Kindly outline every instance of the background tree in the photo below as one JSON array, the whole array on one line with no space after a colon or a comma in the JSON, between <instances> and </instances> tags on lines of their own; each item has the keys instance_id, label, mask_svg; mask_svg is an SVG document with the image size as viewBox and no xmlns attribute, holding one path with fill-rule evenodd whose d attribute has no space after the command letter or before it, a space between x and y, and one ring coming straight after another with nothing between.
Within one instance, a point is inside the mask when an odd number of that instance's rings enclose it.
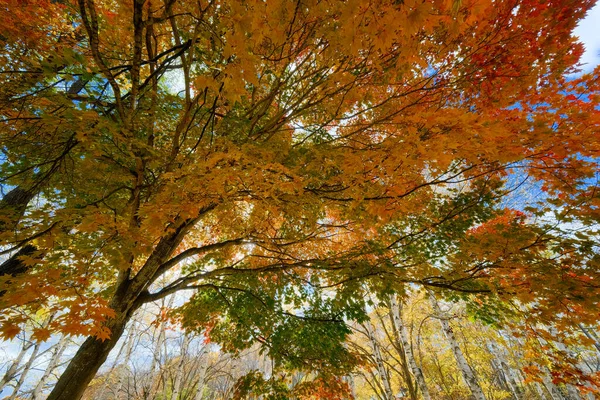
<instances>
[{"instance_id":1,"label":"background tree","mask_svg":"<svg viewBox=\"0 0 600 400\"><path fill-rule=\"evenodd\" d=\"M469 368L469 374L474 374L483 396L487 399L591 399L596 397L597 383L581 383L577 386L561 378L566 372L591 377L597 376L598 368L588 361L595 357L593 345L574 344L569 346L550 346L546 343L540 343L538 335L523 331L519 334L506 329L507 323L497 324L474 318L467 303L437 301L436 306L442 310L446 325L451 328L453 340L446 335L447 327L443 327L439 320L439 312L429 299L430 295L423 291L412 293L406 297L403 315L403 321L414 356L432 398L447 399L472 399L472 390L463 377L465 366ZM391 331L394 319L387 313L390 303L381 302L370 312L378 347L388 371L383 377L377 365L374 351L369 344L371 340L363 329L358 326L352 337L351 347L365 356L366 361L357 369L354 379L357 398L368 398L372 395L385 400L384 379L390 380L393 387L407 398L411 396L408 389L411 378L404 373L403 361L396 351L395 338ZM559 366L551 361L553 357L566 361ZM567 359L564 354L578 354L578 359ZM457 345L462 355L460 360L455 356ZM424 398L423 394L417 394L416 398Z\"/></svg>"}]
</instances>

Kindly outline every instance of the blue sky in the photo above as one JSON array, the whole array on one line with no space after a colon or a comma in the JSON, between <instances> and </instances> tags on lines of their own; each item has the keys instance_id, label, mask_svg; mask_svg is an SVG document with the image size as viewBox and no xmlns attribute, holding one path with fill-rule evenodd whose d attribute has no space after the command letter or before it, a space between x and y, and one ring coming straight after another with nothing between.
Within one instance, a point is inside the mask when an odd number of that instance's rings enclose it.
<instances>
[{"instance_id":1,"label":"blue sky","mask_svg":"<svg viewBox=\"0 0 600 400\"><path fill-rule=\"evenodd\" d=\"M586 50L580 62L587 64L583 68L586 72L592 70L596 65L600 64L600 2L596 6L589 11L585 19L581 21L575 31L576 34L584 45Z\"/></svg>"}]
</instances>

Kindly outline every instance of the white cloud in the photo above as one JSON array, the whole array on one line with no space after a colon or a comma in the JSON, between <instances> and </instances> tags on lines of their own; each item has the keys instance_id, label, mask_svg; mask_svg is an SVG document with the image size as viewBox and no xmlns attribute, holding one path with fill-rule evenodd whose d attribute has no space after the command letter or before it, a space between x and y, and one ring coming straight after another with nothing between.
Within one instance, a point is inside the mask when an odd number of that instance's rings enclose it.
<instances>
[{"instance_id":1,"label":"white cloud","mask_svg":"<svg viewBox=\"0 0 600 400\"><path fill-rule=\"evenodd\" d=\"M596 65L600 64L600 3L589 10L585 18L579 23L574 32L576 36L578 36L585 47L585 52L580 61L585 64L583 68L586 71L591 71Z\"/></svg>"}]
</instances>

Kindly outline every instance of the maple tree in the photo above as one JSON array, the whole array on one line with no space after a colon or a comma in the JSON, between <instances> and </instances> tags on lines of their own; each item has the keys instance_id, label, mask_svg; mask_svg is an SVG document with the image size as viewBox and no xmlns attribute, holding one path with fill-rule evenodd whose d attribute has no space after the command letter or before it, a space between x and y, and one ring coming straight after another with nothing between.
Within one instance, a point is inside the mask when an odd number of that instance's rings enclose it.
<instances>
[{"instance_id":1,"label":"maple tree","mask_svg":"<svg viewBox=\"0 0 600 400\"><path fill-rule=\"evenodd\" d=\"M341 343L349 332L344 320L365 318L362 284L374 292L400 292L409 283L519 302L530 309L527 318L563 328L597 320L599 266L594 240L600 200L597 188L599 70L570 80L583 49L571 32L594 2L590 0L429 1L296 1L228 0L36 1L7 1L0 23L11 28L2 33L0 115L3 159L0 167L5 195L1 202L0 240L9 258L0 268L2 335L11 339L28 316L43 309L57 316L35 335L42 340L53 331L88 336L57 383L49 399L79 399L138 308L182 290L195 293L175 314L188 330L202 330L231 350L262 341L274 359L332 374L357 362ZM544 198L523 212L501 207L513 179L533 179L543 186ZM576 234L560 225L560 221L583 226ZM541 219L554 212L552 223Z\"/></svg>"}]
</instances>

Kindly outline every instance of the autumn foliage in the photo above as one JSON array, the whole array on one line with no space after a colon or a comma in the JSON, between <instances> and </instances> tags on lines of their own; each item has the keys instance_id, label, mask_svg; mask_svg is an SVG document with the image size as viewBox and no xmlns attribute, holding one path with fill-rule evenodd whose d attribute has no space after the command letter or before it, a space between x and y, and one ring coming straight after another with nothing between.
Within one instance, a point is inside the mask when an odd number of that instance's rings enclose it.
<instances>
[{"instance_id":1,"label":"autumn foliage","mask_svg":"<svg viewBox=\"0 0 600 400\"><path fill-rule=\"evenodd\" d=\"M205 331L231 351L260 341L280 363L335 374L357 362L342 344L348 333L345 321L365 319L365 293L402 295L409 285L426 286L451 299L460 296L474 304L509 304L520 317L514 324L537 325L549 338L597 321L600 297L597 231L600 201L597 176L599 149L598 71L575 75L583 48L571 32L594 2L590 0L278 1L242 0L10 1L1 2L0 103L1 180L4 196L0 205L0 239L6 259L0 272L1 337L11 339L36 312L57 315L47 327L36 330L35 339L42 340L57 332L88 337L48 398L77 400L116 343L133 313L143 305L183 291L192 297L173 312L188 330ZM523 185L541 190L535 200L517 193ZM558 379L571 379L566 365Z\"/></svg>"}]
</instances>

